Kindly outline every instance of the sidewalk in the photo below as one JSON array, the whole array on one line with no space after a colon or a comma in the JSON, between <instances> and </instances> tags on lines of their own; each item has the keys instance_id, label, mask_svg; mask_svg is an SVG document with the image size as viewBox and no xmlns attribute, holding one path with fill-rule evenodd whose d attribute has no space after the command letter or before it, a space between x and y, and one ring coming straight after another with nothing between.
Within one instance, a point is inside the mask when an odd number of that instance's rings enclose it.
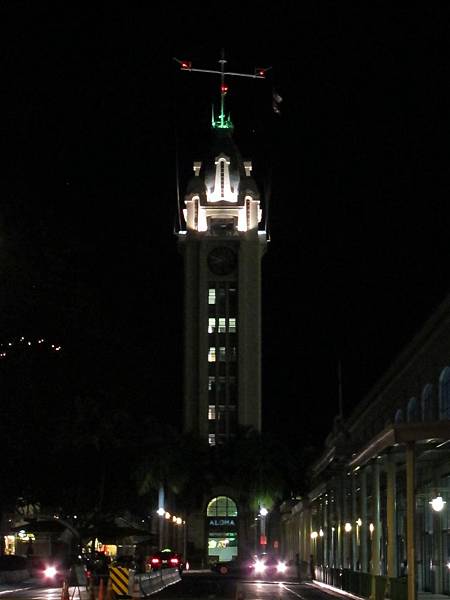
<instances>
[{"instance_id":1,"label":"sidewalk","mask_svg":"<svg viewBox=\"0 0 450 600\"><path fill-rule=\"evenodd\" d=\"M358 596L343 590L321 582L316 580L310 581L303 581L302 583L313 586L321 588L326 589L328 593L332 594L338 597L342 597L349 598L356 600L369 600L365 597ZM423 592L417 591L417 600L450 600L450 595L440 594L434 594L430 592Z\"/></svg>"}]
</instances>

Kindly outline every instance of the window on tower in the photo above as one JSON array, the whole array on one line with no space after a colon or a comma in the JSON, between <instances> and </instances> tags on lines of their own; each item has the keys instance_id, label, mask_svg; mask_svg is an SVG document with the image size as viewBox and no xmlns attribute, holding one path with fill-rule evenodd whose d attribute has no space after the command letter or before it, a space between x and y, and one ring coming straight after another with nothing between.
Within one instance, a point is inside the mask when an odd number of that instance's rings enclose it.
<instances>
[{"instance_id":1,"label":"window on tower","mask_svg":"<svg viewBox=\"0 0 450 600\"><path fill-rule=\"evenodd\" d=\"M210 334L215 332L216 328L216 321L215 317L209 317L208 322L208 333Z\"/></svg>"},{"instance_id":2,"label":"window on tower","mask_svg":"<svg viewBox=\"0 0 450 600\"><path fill-rule=\"evenodd\" d=\"M229 324L228 329L229 333L235 333L236 331L236 318L230 318L229 320Z\"/></svg>"},{"instance_id":3,"label":"window on tower","mask_svg":"<svg viewBox=\"0 0 450 600\"><path fill-rule=\"evenodd\" d=\"M217 290L217 296L216 300L218 313L224 315L222 314L226 314L226 291L224 287L220 286Z\"/></svg>"},{"instance_id":4,"label":"window on tower","mask_svg":"<svg viewBox=\"0 0 450 600\"><path fill-rule=\"evenodd\" d=\"M216 406L214 405L209 405L208 412L208 419L211 420L215 420L216 418Z\"/></svg>"},{"instance_id":5,"label":"window on tower","mask_svg":"<svg viewBox=\"0 0 450 600\"><path fill-rule=\"evenodd\" d=\"M212 235L229 236L234 235L237 231L237 217L223 218L219 218L215 217L213 218L208 218L208 222L209 230Z\"/></svg>"},{"instance_id":6,"label":"window on tower","mask_svg":"<svg viewBox=\"0 0 450 600\"><path fill-rule=\"evenodd\" d=\"M224 318L219 318L219 323L218 332L221 333L225 333L226 331L226 319Z\"/></svg>"},{"instance_id":7,"label":"window on tower","mask_svg":"<svg viewBox=\"0 0 450 600\"><path fill-rule=\"evenodd\" d=\"M209 434L208 437L208 442L210 446L215 446L216 444L216 438L215 434Z\"/></svg>"},{"instance_id":8,"label":"window on tower","mask_svg":"<svg viewBox=\"0 0 450 600\"><path fill-rule=\"evenodd\" d=\"M208 304L213 305L215 304L216 300L216 292L215 288L209 288L208 293Z\"/></svg>"},{"instance_id":9,"label":"window on tower","mask_svg":"<svg viewBox=\"0 0 450 600\"><path fill-rule=\"evenodd\" d=\"M230 287L229 290L229 315L235 317L237 314L237 289L234 287Z\"/></svg>"},{"instance_id":10,"label":"window on tower","mask_svg":"<svg viewBox=\"0 0 450 600\"><path fill-rule=\"evenodd\" d=\"M216 361L216 349L215 347L211 347L209 348L208 357L208 362L210 362L211 363Z\"/></svg>"}]
</instances>

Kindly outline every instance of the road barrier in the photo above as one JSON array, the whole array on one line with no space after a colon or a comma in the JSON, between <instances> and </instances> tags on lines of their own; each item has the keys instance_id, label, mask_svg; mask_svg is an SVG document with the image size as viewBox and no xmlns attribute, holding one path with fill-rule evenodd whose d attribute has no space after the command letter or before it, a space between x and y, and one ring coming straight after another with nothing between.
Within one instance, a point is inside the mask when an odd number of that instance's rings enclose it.
<instances>
[{"instance_id":1,"label":"road barrier","mask_svg":"<svg viewBox=\"0 0 450 600\"><path fill-rule=\"evenodd\" d=\"M139 574L133 573L130 579L130 595L135 599L144 598L157 592L172 584L182 580L178 569L174 568L167 568L148 572L148 573Z\"/></svg>"}]
</instances>

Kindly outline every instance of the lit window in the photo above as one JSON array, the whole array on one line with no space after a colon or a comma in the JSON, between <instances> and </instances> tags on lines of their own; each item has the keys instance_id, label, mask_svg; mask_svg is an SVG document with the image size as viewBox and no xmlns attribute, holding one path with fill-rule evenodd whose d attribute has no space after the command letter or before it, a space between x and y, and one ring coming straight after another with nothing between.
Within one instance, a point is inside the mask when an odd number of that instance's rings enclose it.
<instances>
[{"instance_id":1,"label":"lit window","mask_svg":"<svg viewBox=\"0 0 450 600\"><path fill-rule=\"evenodd\" d=\"M210 305L214 305L216 301L216 292L215 288L209 288L208 293L208 302Z\"/></svg>"},{"instance_id":2,"label":"lit window","mask_svg":"<svg viewBox=\"0 0 450 600\"><path fill-rule=\"evenodd\" d=\"M215 377L213 376L209 376L208 379L208 391L212 391L214 389L215 381Z\"/></svg>"},{"instance_id":3,"label":"lit window","mask_svg":"<svg viewBox=\"0 0 450 600\"><path fill-rule=\"evenodd\" d=\"M215 405L209 405L208 412L208 419L211 420L215 420L216 418L216 409Z\"/></svg>"},{"instance_id":4,"label":"lit window","mask_svg":"<svg viewBox=\"0 0 450 600\"><path fill-rule=\"evenodd\" d=\"M216 442L215 438L215 434L209 434L208 437L208 442L210 446L214 446Z\"/></svg>"},{"instance_id":5,"label":"lit window","mask_svg":"<svg viewBox=\"0 0 450 600\"><path fill-rule=\"evenodd\" d=\"M216 325L216 321L214 317L208 319L208 333L214 333ZM220 332L220 327L219 330Z\"/></svg>"},{"instance_id":6,"label":"lit window","mask_svg":"<svg viewBox=\"0 0 450 600\"><path fill-rule=\"evenodd\" d=\"M238 512L236 503L230 498L225 496L219 496L214 498L208 503L207 510L207 516L237 516Z\"/></svg>"},{"instance_id":7,"label":"lit window","mask_svg":"<svg viewBox=\"0 0 450 600\"><path fill-rule=\"evenodd\" d=\"M219 350L219 361L225 361L226 359L226 347L220 347ZM210 362L214 362L215 361L215 357L213 361Z\"/></svg>"},{"instance_id":8,"label":"lit window","mask_svg":"<svg viewBox=\"0 0 450 600\"><path fill-rule=\"evenodd\" d=\"M216 360L216 348L214 347L210 347L209 349L208 358L208 362L215 362Z\"/></svg>"},{"instance_id":9,"label":"lit window","mask_svg":"<svg viewBox=\"0 0 450 600\"><path fill-rule=\"evenodd\" d=\"M236 331L236 318L230 318L229 321L229 327L228 331L231 333L235 333Z\"/></svg>"},{"instance_id":10,"label":"lit window","mask_svg":"<svg viewBox=\"0 0 450 600\"><path fill-rule=\"evenodd\" d=\"M219 318L219 327L218 329L219 333L225 333L226 331L226 319L224 318Z\"/></svg>"}]
</instances>

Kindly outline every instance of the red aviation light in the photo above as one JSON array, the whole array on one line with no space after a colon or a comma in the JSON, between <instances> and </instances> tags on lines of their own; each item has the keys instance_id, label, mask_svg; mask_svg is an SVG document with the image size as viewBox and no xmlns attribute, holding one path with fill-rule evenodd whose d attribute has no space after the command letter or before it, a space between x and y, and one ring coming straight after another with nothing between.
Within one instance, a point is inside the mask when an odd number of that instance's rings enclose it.
<instances>
[{"instance_id":1,"label":"red aviation light","mask_svg":"<svg viewBox=\"0 0 450 600\"><path fill-rule=\"evenodd\" d=\"M183 70L190 70L192 66L192 65L191 61L181 61L180 64L180 68Z\"/></svg>"},{"instance_id":2,"label":"red aviation light","mask_svg":"<svg viewBox=\"0 0 450 600\"><path fill-rule=\"evenodd\" d=\"M264 68L256 68L255 71L255 75L259 76L260 77L264 77L265 79L266 73L266 69Z\"/></svg>"},{"instance_id":3,"label":"red aviation light","mask_svg":"<svg viewBox=\"0 0 450 600\"><path fill-rule=\"evenodd\" d=\"M222 94L226 94L228 91L228 86L224 84L222 84L220 89Z\"/></svg>"}]
</instances>

